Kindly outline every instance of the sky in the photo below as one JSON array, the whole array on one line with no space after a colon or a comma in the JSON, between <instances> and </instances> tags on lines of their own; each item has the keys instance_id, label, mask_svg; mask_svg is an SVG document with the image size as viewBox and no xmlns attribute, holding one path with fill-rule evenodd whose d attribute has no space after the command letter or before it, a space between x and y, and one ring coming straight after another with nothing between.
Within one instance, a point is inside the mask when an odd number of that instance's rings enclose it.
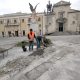
<instances>
[{"instance_id":1,"label":"sky","mask_svg":"<svg viewBox=\"0 0 80 80\"><path fill-rule=\"evenodd\" d=\"M0 15L13 13L20 12L27 13L31 13L30 9L29 8L29 4L30 2L33 6L34 8L37 3L39 3L39 4L36 9L36 12L44 12L45 9L46 11L46 4L47 4L49 0L0 0ZM79 3L80 5L80 0L65 0L66 1L70 2L68 1L70 1L71 5L71 8L74 9L80 10L80 6ZM54 4L62 0L50 0L51 3Z\"/></svg>"}]
</instances>

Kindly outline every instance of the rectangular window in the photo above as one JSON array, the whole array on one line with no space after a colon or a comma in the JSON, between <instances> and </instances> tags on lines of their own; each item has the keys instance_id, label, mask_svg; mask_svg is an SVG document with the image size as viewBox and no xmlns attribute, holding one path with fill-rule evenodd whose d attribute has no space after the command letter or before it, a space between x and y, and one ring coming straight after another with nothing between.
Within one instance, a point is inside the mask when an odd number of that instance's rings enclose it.
<instances>
[{"instance_id":1,"label":"rectangular window","mask_svg":"<svg viewBox=\"0 0 80 80\"><path fill-rule=\"evenodd\" d=\"M22 23L24 23L24 19L22 19Z\"/></svg>"},{"instance_id":2,"label":"rectangular window","mask_svg":"<svg viewBox=\"0 0 80 80\"><path fill-rule=\"evenodd\" d=\"M31 22L31 18L28 18L28 22Z\"/></svg>"},{"instance_id":3,"label":"rectangular window","mask_svg":"<svg viewBox=\"0 0 80 80\"><path fill-rule=\"evenodd\" d=\"M0 21L0 24L3 24L3 21Z\"/></svg>"},{"instance_id":4,"label":"rectangular window","mask_svg":"<svg viewBox=\"0 0 80 80\"><path fill-rule=\"evenodd\" d=\"M59 18L63 18L63 16L64 12L59 12Z\"/></svg>"},{"instance_id":5,"label":"rectangular window","mask_svg":"<svg viewBox=\"0 0 80 80\"><path fill-rule=\"evenodd\" d=\"M41 24L39 24L39 27L41 27Z\"/></svg>"},{"instance_id":6,"label":"rectangular window","mask_svg":"<svg viewBox=\"0 0 80 80\"><path fill-rule=\"evenodd\" d=\"M41 18L39 16L38 21L41 21Z\"/></svg>"},{"instance_id":7,"label":"rectangular window","mask_svg":"<svg viewBox=\"0 0 80 80\"><path fill-rule=\"evenodd\" d=\"M14 23L17 23L17 20L14 20Z\"/></svg>"},{"instance_id":8,"label":"rectangular window","mask_svg":"<svg viewBox=\"0 0 80 80\"><path fill-rule=\"evenodd\" d=\"M75 23L75 21L72 21L73 26Z\"/></svg>"},{"instance_id":9,"label":"rectangular window","mask_svg":"<svg viewBox=\"0 0 80 80\"><path fill-rule=\"evenodd\" d=\"M7 24L10 23L9 18L7 21Z\"/></svg>"}]
</instances>

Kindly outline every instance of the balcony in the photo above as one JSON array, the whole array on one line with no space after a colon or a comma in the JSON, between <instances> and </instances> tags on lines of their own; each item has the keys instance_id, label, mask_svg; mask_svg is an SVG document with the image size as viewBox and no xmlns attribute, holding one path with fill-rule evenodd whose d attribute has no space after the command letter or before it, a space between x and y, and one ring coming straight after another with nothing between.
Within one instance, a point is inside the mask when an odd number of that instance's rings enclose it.
<instances>
[{"instance_id":1,"label":"balcony","mask_svg":"<svg viewBox=\"0 0 80 80\"><path fill-rule=\"evenodd\" d=\"M21 25L18 23L5 23L5 27L17 26Z\"/></svg>"}]
</instances>

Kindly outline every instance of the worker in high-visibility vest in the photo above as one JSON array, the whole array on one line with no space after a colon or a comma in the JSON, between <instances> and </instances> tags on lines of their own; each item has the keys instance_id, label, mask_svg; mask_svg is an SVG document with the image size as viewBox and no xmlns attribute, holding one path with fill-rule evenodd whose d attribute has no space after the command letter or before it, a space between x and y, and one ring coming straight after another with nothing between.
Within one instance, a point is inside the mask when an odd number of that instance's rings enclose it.
<instances>
[{"instance_id":1,"label":"worker in high-visibility vest","mask_svg":"<svg viewBox=\"0 0 80 80\"><path fill-rule=\"evenodd\" d=\"M34 43L34 39L35 37L36 39L35 34L31 28L29 33L28 33L29 45L29 51L32 50L33 50Z\"/></svg>"}]
</instances>

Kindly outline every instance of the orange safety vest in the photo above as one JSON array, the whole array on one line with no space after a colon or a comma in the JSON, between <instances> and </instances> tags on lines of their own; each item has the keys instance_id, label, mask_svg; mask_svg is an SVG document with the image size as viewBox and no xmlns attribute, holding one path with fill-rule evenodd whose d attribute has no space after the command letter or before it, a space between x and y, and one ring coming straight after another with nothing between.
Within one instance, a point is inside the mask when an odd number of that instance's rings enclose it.
<instances>
[{"instance_id":1,"label":"orange safety vest","mask_svg":"<svg viewBox=\"0 0 80 80\"><path fill-rule=\"evenodd\" d=\"M28 35L29 33L29 39L30 37L29 41L34 41L34 37L35 33L33 31L31 36L31 33L29 31Z\"/></svg>"}]
</instances>

